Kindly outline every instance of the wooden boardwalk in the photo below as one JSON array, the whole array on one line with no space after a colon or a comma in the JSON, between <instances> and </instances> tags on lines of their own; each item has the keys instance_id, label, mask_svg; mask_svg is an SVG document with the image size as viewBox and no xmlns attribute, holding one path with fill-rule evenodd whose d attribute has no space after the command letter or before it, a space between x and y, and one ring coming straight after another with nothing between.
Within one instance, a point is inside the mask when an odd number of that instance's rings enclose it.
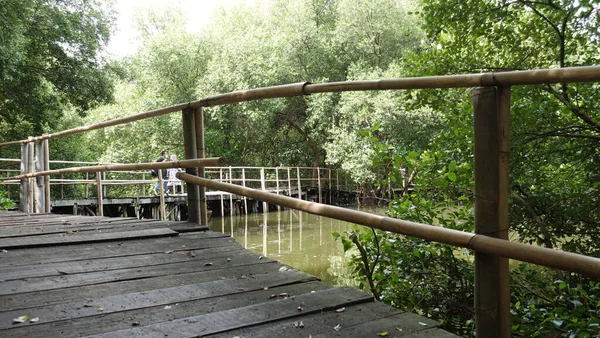
<instances>
[{"instance_id":1,"label":"wooden boardwalk","mask_svg":"<svg viewBox=\"0 0 600 338\"><path fill-rule=\"evenodd\" d=\"M151 220L10 212L0 212L0 337L231 337L377 337L387 331L387 337L457 337L437 328L437 322L409 313L404 313L374 301L370 296L351 288L326 286L314 277L244 249L228 236L186 223Z\"/></svg>"}]
</instances>

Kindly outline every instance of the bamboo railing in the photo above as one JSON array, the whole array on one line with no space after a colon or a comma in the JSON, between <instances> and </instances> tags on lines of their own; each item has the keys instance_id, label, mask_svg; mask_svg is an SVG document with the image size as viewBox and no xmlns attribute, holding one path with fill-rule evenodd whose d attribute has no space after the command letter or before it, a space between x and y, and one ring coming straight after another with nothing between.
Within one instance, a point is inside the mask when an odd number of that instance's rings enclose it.
<instances>
[{"instance_id":1,"label":"bamboo railing","mask_svg":"<svg viewBox=\"0 0 600 338\"><path fill-rule=\"evenodd\" d=\"M48 139L109 127L180 111L182 112L185 155L187 159L204 158L204 125L203 108L220 105L263 99L299 96L319 93L353 91L446 88L473 88L475 168L475 234L464 233L433 226L386 218L353 211L344 211L323 205L296 200L280 200L285 197L195 177L204 173L204 166L189 168L179 175L187 184L190 221L206 224L206 202L203 187L216 187L225 191L233 191L290 207L424 239L469 248L475 250L475 320L477 337L511 337L508 278L508 257L547 266L586 274L600 279L600 259L554 250L533 247L507 241L508 223L508 139L510 104L510 86L576 82L600 82L600 66L581 67L413 78L354 81L313 84L305 82L232 92L112 120L21 140L1 143L0 146L21 145L21 174L48 170ZM49 176L22 176L21 196L31 196L35 192L37 197L28 199L28 210L38 210L30 204L41 199L48 206L49 201L39 194L40 189L49 189Z\"/></svg>"}]
</instances>

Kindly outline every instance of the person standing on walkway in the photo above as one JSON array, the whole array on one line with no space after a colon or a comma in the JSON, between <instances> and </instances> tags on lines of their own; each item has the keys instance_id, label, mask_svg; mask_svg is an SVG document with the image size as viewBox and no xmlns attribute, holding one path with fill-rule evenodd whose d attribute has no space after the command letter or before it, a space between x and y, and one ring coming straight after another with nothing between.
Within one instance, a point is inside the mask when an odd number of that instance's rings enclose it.
<instances>
[{"instance_id":1,"label":"person standing on walkway","mask_svg":"<svg viewBox=\"0 0 600 338\"><path fill-rule=\"evenodd\" d=\"M163 185L164 191L166 194L167 190L167 178L168 178L166 169L162 169ZM160 157L158 158L156 162L163 162L168 160L168 152L165 150L163 150ZM159 177L157 177L157 181L154 188L153 192L156 197L159 193L160 185L160 181Z\"/></svg>"},{"instance_id":2,"label":"person standing on walkway","mask_svg":"<svg viewBox=\"0 0 600 338\"><path fill-rule=\"evenodd\" d=\"M180 190L181 192L181 181L176 176L177 172L181 172L181 168L168 168L167 171L168 182L167 185L167 192L172 186L173 188L173 193L179 193ZM174 154L172 154L170 158L171 161L176 162L178 157Z\"/></svg>"}]
</instances>

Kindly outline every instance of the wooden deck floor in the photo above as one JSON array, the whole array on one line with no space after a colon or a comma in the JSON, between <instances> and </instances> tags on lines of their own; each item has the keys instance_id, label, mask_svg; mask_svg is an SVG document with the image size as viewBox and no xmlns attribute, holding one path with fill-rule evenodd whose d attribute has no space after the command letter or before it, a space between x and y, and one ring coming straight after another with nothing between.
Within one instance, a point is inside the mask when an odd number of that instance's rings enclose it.
<instances>
[{"instance_id":1,"label":"wooden deck floor","mask_svg":"<svg viewBox=\"0 0 600 338\"><path fill-rule=\"evenodd\" d=\"M376 337L386 331L389 337L457 337L437 328L437 322L408 313L404 313L374 301L370 296L351 288L336 288L325 285L312 276L246 250L226 235L181 222L43 214L32 215L16 212L0 212L0 337L205 337ZM26 320L20 324L14 321L19 317Z\"/></svg>"}]
</instances>

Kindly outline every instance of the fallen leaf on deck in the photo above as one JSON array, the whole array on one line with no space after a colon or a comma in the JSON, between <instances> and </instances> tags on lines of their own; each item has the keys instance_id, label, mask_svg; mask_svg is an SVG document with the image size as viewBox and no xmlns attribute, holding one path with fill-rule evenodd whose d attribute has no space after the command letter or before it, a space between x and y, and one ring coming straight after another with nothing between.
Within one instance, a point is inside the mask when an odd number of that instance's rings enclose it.
<instances>
[{"instance_id":1,"label":"fallen leaf on deck","mask_svg":"<svg viewBox=\"0 0 600 338\"><path fill-rule=\"evenodd\" d=\"M298 312L299 311L303 311L303 306L301 305L297 307Z\"/></svg>"},{"instance_id":2,"label":"fallen leaf on deck","mask_svg":"<svg viewBox=\"0 0 600 338\"><path fill-rule=\"evenodd\" d=\"M138 322L134 322L130 325L134 326L138 326L141 324Z\"/></svg>"},{"instance_id":3,"label":"fallen leaf on deck","mask_svg":"<svg viewBox=\"0 0 600 338\"><path fill-rule=\"evenodd\" d=\"M166 254L170 254L174 252L174 250L170 250L163 252Z\"/></svg>"},{"instance_id":4,"label":"fallen leaf on deck","mask_svg":"<svg viewBox=\"0 0 600 338\"><path fill-rule=\"evenodd\" d=\"M39 317L34 318L30 319L30 322L33 323L39 322L40 318L39 320Z\"/></svg>"},{"instance_id":5,"label":"fallen leaf on deck","mask_svg":"<svg viewBox=\"0 0 600 338\"><path fill-rule=\"evenodd\" d=\"M69 273L64 271L58 270L57 270L58 273L62 275L66 275Z\"/></svg>"},{"instance_id":6,"label":"fallen leaf on deck","mask_svg":"<svg viewBox=\"0 0 600 338\"><path fill-rule=\"evenodd\" d=\"M27 314L23 316L19 316L18 318L13 319L13 324L16 323L23 323L29 320L31 316L30 314Z\"/></svg>"},{"instance_id":7,"label":"fallen leaf on deck","mask_svg":"<svg viewBox=\"0 0 600 338\"><path fill-rule=\"evenodd\" d=\"M163 308L166 310L172 309L171 308L171 306L168 305Z\"/></svg>"},{"instance_id":8,"label":"fallen leaf on deck","mask_svg":"<svg viewBox=\"0 0 600 338\"><path fill-rule=\"evenodd\" d=\"M340 331L342 328L340 324L337 324L334 328L335 331Z\"/></svg>"},{"instance_id":9,"label":"fallen leaf on deck","mask_svg":"<svg viewBox=\"0 0 600 338\"><path fill-rule=\"evenodd\" d=\"M288 267L283 266L280 268L279 269L280 272L284 272L289 270L291 269L286 268Z\"/></svg>"},{"instance_id":10,"label":"fallen leaf on deck","mask_svg":"<svg viewBox=\"0 0 600 338\"><path fill-rule=\"evenodd\" d=\"M269 289L268 285L267 287L264 287L263 290L265 290L265 291Z\"/></svg>"},{"instance_id":11,"label":"fallen leaf on deck","mask_svg":"<svg viewBox=\"0 0 600 338\"><path fill-rule=\"evenodd\" d=\"M427 324L422 322L418 322L419 324L423 326L427 326Z\"/></svg>"},{"instance_id":12,"label":"fallen leaf on deck","mask_svg":"<svg viewBox=\"0 0 600 338\"><path fill-rule=\"evenodd\" d=\"M104 311L105 310L101 307L97 307L96 310L100 312Z\"/></svg>"},{"instance_id":13,"label":"fallen leaf on deck","mask_svg":"<svg viewBox=\"0 0 600 338\"><path fill-rule=\"evenodd\" d=\"M185 251L185 254L190 257L196 257L196 254L192 251Z\"/></svg>"},{"instance_id":14,"label":"fallen leaf on deck","mask_svg":"<svg viewBox=\"0 0 600 338\"><path fill-rule=\"evenodd\" d=\"M389 335L390 334L386 331L382 332L381 332L377 334L377 335L381 337L385 337Z\"/></svg>"},{"instance_id":15,"label":"fallen leaf on deck","mask_svg":"<svg viewBox=\"0 0 600 338\"><path fill-rule=\"evenodd\" d=\"M263 257L264 256L259 256L258 258L260 261Z\"/></svg>"},{"instance_id":16,"label":"fallen leaf on deck","mask_svg":"<svg viewBox=\"0 0 600 338\"><path fill-rule=\"evenodd\" d=\"M345 307L341 307L343 308L336 309L335 312L340 313L345 311Z\"/></svg>"},{"instance_id":17,"label":"fallen leaf on deck","mask_svg":"<svg viewBox=\"0 0 600 338\"><path fill-rule=\"evenodd\" d=\"M243 288L240 288L237 290L242 291L247 291Z\"/></svg>"},{"instance_id":18,"label":"fallen leaf on deck","mask_svg":"<svg viewBox=\"0 0 600 338\"><path fill-rule=\"evenodd\" d=\"M1 250L0 251L0 252L4 253L9 252L7 250L3 249Z\"/></svg>"},{"instance_id":19,"label":"fallen leaf on deck","mask_svg":"<svg viewBox=\"0 0 600 338\"><path fill-rule=\"evenodd\" d=\"M231 260L231 258L227 258L227 262L230 262Z\"/></svg>"},{"instance_id":20,"label":"fallen leaf on deck","mask_svg":"<svg viewBox=\"0 0 600 338\"><path fill-rule=\"evenodd\" d=\"M401 332L404 330L402 328L396 327L396 330Z\"/></svg>"},{"instance_id":21,"label":"fallen leaf on deck","mask_svg":"<svg viewBox=\"0 0 600 338\"><path fill-rule=\"evenodd\" d=\"M211 262L207 262L209 263L205 263L204 266L211 266L214 264Z\"/></svg>"},{"instance_id":22,"label":"fallen leaf on deck","mask_svg":"<svg viewBox=\"0 0 600 338\"><path fill-rule=\"evenodd\" d=\"M299 322L294 322L293 326L297 328L300 327L298 328L303 328L304 326L303 322L301 321Z\"/></svg>"}]
</instances>

